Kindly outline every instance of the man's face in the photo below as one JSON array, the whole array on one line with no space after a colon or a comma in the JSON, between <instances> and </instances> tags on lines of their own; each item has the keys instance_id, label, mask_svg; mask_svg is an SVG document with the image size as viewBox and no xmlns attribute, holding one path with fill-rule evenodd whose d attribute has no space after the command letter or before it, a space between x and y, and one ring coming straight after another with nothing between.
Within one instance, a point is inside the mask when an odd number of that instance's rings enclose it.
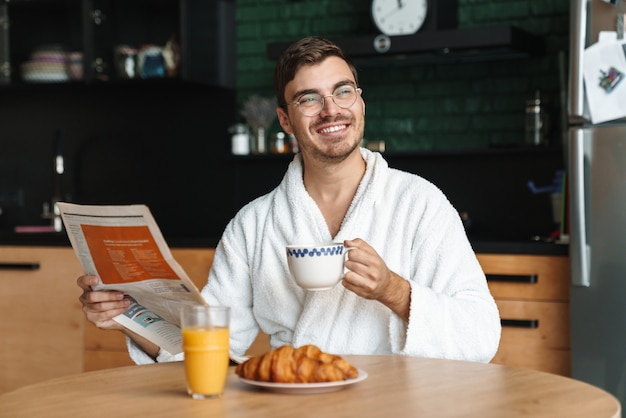
<instances>
[{"instance_id":1,"label":"man's face","mask_svg":"<svg viewBox=\"0 0 626 418\"><path fill-rule=\"evenodd\" d=\"M294 135L297 139L303 156L329 162L336 161L342 161L359 146L364 134L364 126L365 104L361 96L360 90L356 92L356 101L348 108L342 108L335 103L331 96L337 88L343 85L349 85L357 87L353 75L345 61L337 57L332 56L315 65L307 65L300 68L293 80L286 85L285 94L286 103L298 102L305 93L316 93L325 97L323 107L320 113L314 116L306 116L299 110L297 105L290 104L286 110L278 108L278 119L285 132Z\"/></svg>"}]
</instances>

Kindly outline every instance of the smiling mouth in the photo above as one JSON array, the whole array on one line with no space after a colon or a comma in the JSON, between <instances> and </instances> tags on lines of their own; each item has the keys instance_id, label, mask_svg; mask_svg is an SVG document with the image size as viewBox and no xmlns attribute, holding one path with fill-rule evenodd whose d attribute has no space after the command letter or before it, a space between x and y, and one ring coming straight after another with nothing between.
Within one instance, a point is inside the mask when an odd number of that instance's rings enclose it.
<instances>
[{"instance_id":1,"label":"smiling mouth","mask_svg":"<svg viewBox=\"0 0 626 418\"><path fill-rule=\"evenodd\" d=\"M348 125L344 125L339 125L333 126L319 130L318 133L327 134L337 132L346 129Z\"/></svg>"}]
</instances>

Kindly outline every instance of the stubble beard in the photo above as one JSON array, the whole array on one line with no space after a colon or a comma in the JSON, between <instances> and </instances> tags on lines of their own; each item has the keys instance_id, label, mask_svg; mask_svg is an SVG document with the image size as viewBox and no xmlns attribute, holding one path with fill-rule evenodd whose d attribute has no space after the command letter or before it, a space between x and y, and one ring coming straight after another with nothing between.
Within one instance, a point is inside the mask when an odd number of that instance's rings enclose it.
<instances>
[{"instance_id":1,"label":"stubble beard","mask_svg":"<svg viewBox=\"0 0 626 418\"><path fill-rule=\"evenodd\" d=\"M329 165L340 163L344 161L353 153L355 149L359 147L359 142L355 141L354 143L349 145L349 147L342 146L341 148L334 147L333 150L334 152L326 152L316 147L312 150L312 154L316 160L325 163Z\"/></svg>"},{"instance_id":2,"label":"stubble beard","mask_svg":"<svg viewBox=\"0 0 626 418\"><path fill-rule=\"evenodd\" d=\"M337 143L328 144L324 150L311 141L309 141L305 144L300 144L301 149L308 153L314 160L331 165L343 162L359 147L364 130L363 123L360 130L356 135L358 138L351 143L348 143L346 138L337 139ZM346 123L353 123L354 121L346 121Z\"/></svg>"}]
</instances>

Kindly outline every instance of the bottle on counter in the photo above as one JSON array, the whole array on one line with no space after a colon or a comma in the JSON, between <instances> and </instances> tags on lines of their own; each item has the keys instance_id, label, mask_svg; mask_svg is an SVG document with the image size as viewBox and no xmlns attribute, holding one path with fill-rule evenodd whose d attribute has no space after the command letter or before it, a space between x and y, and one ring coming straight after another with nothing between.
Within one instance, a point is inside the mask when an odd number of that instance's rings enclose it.
<instances>
[{"instance_id":1,"label":"bottle on counter","mask_svg":"<svg viewBox=\"0 0 626 418\"><path fill-rule=\"evenodd\" d=\"M250 152L250 133L246 125L242 123L238 123L229 127L229 132L232 134L231 139L231 151L233 155L248 155Z\"/></svg>"},{"instance_id":2,"label":"bottle on counter","mask_svg":"<svg viewBox=\"0 0 626 418\"><path fill-rule=\"evenodd\" d=\"M272 152L280 154L285 153L287 152L287 148L288 144L286 140L286 136L284 132L277 132L274 137L273 145L272 148Z\"/></svg>"},{"instance_id":3,"label":"bottle on counter","mask_svg":"<svg viewBox=\"0 0 626 418\"><path fill-rule=\"evenodd\" d=\"M536 90L534 99L528 100L526 102L526 110L525 141L527 145L539 146L540 145L546 145L547 143L546 135L547 121L545 112L542 104L539 90Z\"/></svg>"}]
</instances>

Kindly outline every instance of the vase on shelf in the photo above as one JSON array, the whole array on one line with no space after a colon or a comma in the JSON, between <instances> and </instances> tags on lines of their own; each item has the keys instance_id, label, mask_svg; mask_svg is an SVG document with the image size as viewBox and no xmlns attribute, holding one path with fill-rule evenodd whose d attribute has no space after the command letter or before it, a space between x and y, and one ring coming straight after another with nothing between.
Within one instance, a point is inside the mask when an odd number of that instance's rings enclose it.
<instances>
[{"instance_id":1,"label":"vase on shelf","mask_svg":"<svg viewBox=\"0 0 626 418\"><path fill-rule=\"evenodd\" d=\"M251 152L254 154L265 154L268 152L267 131L276 117L276 100L272 98L265 98L255 95L245 101L241 114L245 118L246 122L251 129L252 137Z\"/></svg>"},{"instance_id":2,"label":"vase on shelf","mask_svg":"<svg viewBox=\"0 0 626 418\"><path fill-rule=\"evenodd\" d=\"M266 132L264 127L260 126L253 129L253 135L252 154L263 154L267 153L267 147Z\"/></svg>"}]
</instances>

